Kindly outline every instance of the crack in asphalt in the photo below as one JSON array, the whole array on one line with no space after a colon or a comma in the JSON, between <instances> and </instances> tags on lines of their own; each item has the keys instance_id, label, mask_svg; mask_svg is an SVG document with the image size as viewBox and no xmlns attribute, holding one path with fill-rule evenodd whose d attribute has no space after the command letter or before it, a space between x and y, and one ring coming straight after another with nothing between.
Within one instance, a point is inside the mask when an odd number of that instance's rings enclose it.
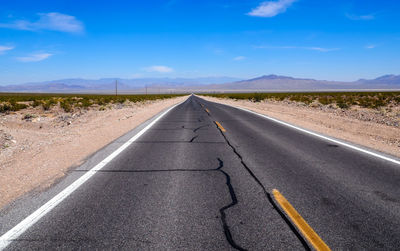
<instances>
[{"instance_id":1,"label":"crack in asphalt","mask_svg":"<svg viewBox=\"0 0 400 251\"><path fill-rule=\"evenodd\" d=\"M189 142L191 143L200 135L197 135L193 137Z\"/></svg>"},{"instance_id":2,"label":"crack in asphalt","mask_svg":"<svg viewBox=\"0 0 400 251\"><path fill-rule=\"evenodd\" d=\"M188 128L183 125L182 127L181 125L181 128L187 130L191 130L195 133L197 133L198 130L202 129L202 128L210 126L210 124L205 124L207 125L204 125L197 127L193 129L194 128ZM197 134L194 137L193 136L189 142L192 143L193 143L194 140L200 136Z\"/></svg>"},{"instance_id":3,"label":"crack in asphalt","mask_svg":"<svg viewBox=\"0 0 400 251\"><path fill-rule=\"evenodd\" d=\"M203 125L198 127L193 130L194 134L195 133L202 128L210 126L209 125L208 123L207 125Z\"/></svg>"},{"instance_id":4,"label":"crack in asphalt","mask_svg":"<svg viewBox=\"0 0 400 251\"><path fill-rule=\"evenodd\" d=\"M219 167L214 170L217 170L225 175L226 179L226 184L228 187L232 202L230 204L223 207L219 210L221 215L221 220L223 225L224 231L225 236L229 244L234 248L238 250L247 250L240 246L234 241L228 224L226 220L226 216L225 211L239 203L238 202L235 192L231 183L231 179L229 175L224 171L222 170L223 166L223 162L219 157L218 159L219 163Z\"/></svg>"},{"instance_id":5,"label":"crack in asphalt","mask_svg":"<svg viewBox=\"0 0 400 251\"><path fill-rule=\"evenodd\" d=\"M228 145L229 145L237 157L239 158L242 165L245 169L250 175L256 183L260 186L268 200L273 207L278 213L285 222L296 236L306 250L311 250L311 249L308 244L303 237L292 223L283 212L282 212L273 199L272 195L269 193L262 183L251 170L248 166L244 161L242 156L241 155L237 150L231 143L226 136L214 121L215 125L220 132L223 137Z\"/></svg>"},{"instance_id":6,"label":"crack in asphalt","mask_svg":"<svg viewBox=\"0 0 400 251\"><path fill-rule=\"evenodd\" d=\"M98 170L95 172L104 173L142 173L165 172L219 172L224 175L226 180L225 184L227 185L231 199L231 203L228 204L219 209L222 225L226 239L230 245L234 248L243 251L247 250L237 244L234 240L228 224L226 219L226 215L225 211L230 208L238 204L237 196L231 183L231 179L228 173L221 169L224 167L224 162L218 157L217 159L219 163L218 167L214 169L169 169L161 170L163 169L143 170ZM74 170L74 172L88 172L88 170Z\"/></svg>"}]
</instances>

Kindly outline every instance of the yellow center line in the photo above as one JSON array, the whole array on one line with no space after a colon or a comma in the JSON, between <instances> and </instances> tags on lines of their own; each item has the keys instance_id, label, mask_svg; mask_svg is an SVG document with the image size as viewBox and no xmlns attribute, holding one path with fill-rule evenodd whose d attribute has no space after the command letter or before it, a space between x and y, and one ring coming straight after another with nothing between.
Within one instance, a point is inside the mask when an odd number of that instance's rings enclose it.
<instances>
[{"instance_id":1,"label":"yellow center line","mask_svg":"<svg viewBox=\"0 0 400 251\"><path fill-rule=\"evenodd\" d=\"M208 113L210 113L208 109L206 107L205 111Z\"/></svg>"},{"instance_id":2,"label":"yellow center line","mask_svg":"<svg viewBox=\"0 0 400 251\"><path fill-rule=\"evenodd\" d=\"M317 251L327 251L331 250L327 245L311 227L294 208L278 190L274 189L272 192L275 199L280 205L289 217L294 224L295 224L302 234Z\"/></svg>"},{"instance_id":3,"label":"yellow center line","mask_svg":"<svg viewBox=\"0 0 400 251\"><path fill-rule=\"evenodd\" d=\"M216 124L222 132L226 132L225 128L219 123L220 122L215 121Z\"/></svg>"}]
</instances>

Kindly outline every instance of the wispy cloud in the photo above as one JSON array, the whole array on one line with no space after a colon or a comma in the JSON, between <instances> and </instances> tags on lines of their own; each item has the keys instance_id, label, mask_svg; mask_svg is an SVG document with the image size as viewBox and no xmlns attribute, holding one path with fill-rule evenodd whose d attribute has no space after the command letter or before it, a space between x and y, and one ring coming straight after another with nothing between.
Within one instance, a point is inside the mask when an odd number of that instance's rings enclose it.
<instances>
[{"instance_id":1,"label":"wispy cloud","mask_svg":"<svg viewBox=\"0 0 400 251\"><path fill-rule=\"evenodd\" d=\"M167 73L173 72L174 71L173 68L171 68L167 66L155 65L156 66L152 66L144 68L145 71L150 72Z\"/></svg>"},{"instance_id":2,"label":"wispy cloud","mask_svg":"<svg viewBox=\"0 0 400 251\"><path fill-rule=\"evenodd\" d=\"M264 17L273 17L277 15L286 11L288 7L290 7L296 0L279 0L277 1L269 1L263 2L257 7L253 9L248 13L247 14L251 16Z\"/></svg>"},{"instance_id":3,"label":"wispy cloud","mask_svg":"<svg viewBox=\"0 0 400 251\"><path fill-rule=\"evenodd\" d=\"M0 44L0 54L2 54L6 52L7 51L14 49L14 47L12 46L1 46Z\"/></svg>"},{"instance_id":4,"label":"wispy cloud","mask_svg":"<svg viewBox=\"0 0 400 251\"><path fill-rule=\"evenodd\" d=\"M224 50L222 49L216 48L218 49L214 49L213 52L215 55L220 55L224 54Z\"/></svg>"},{"instance_id":5,"label":"wispy cloud","mask_svg":"<svg viewBox=\"0 0 400 251\"><path fill-rule=\"evenodd\" d=\"M21 62L37 62L42 61L52 56L54 54L46 53L35 53L37 54L32 54L28 56L22 57L17 57L16 59Z\"/></svg>"},{"instance_id":6,"label":"wispy cloud","mask_svg":"<svg viewBox=\"0 0 400 251\"><path fill-rule=\"evenodd\" d=\"M49 13L39 13L39 20L35 21L20 20L16 20L11 23L0 23L0 28L7 28L21 30L37 31L44 30L48 30L65 32L70 33L82 33L84 30L84 26L82 22L77 19L73 16L55 12Z\"/></svg>"},{"instance_id":7,"label":"wispy cloud","mask_svg":"<svg viewBox=\"0 0 400 251\"><path fill-rule=\"evenodd\" d=\"M315 47L295 46L255 46L255 48L262 49L298 49L315 51L324 52L328 52L340 50L340 48L333 48Z\"/></svg>"},{"instance_id":8,"label":"wispy cloud","mask_svg":"<svg viewBox=\"0 0 400 251\"><path fill-rule=\"evenodd\" d=\"M237 61L241 61L246 59L246 57L242 56L236 56L238 57L234 57L233 60Z\"/></svg>"},{"instance_id":9,"label":"wispy cloud","mask_svg":"<svg viewBox=\"0 0 400 251\"><path fill-rule=\"evenodd\" d=\"M366 49L373 49L377 47L377 45L373 44L368 44L370 45L366 45L365 48Z\"/></svg>"},{"instance_id":10,"label":"wispy cloud","mask_svg":"<svg viewBox=\"0 0 400 251\"><path fill-rule=\"evenodd\" d=\"M348 14L347 12L346 16L348 19L353 20L362 20L364 21L371 20L375 19L375 15L373 14L362 15Z\"/></svg>"},{"instance_id":11,"label":"wispy cloud","mask_svg":"<svg viewBox=\"0 0 400 251\"><path fill-rule=\"evenodd\" d=\"M317 51L324 52L328 52L340 50L340 48L330 48L314 47L300 47L298 48L303 49Z\"/></svg>"}]
</instances>

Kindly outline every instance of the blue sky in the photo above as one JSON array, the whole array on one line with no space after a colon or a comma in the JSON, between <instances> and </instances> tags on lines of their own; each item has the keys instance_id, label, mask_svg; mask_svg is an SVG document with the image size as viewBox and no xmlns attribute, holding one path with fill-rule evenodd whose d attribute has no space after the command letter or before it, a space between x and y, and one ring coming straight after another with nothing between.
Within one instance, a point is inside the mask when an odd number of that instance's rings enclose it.
<instances>
[{"instance_id":1,"label":"blue sky","mask_svg":"<svg viewBox=\"0 0 400 251\"><path fill-rule=\"evenodd\" d=\"M268 74L274 74L330 80L355 80L359 78L373 78L386 74L400 74L400 2L395 0L386 1L360 0L277 0L273 1L215 0L208 1L170 0L145 1L99 0L94 1L58 0L54 1L36 0L1 0L0 19L0 85L67 78L85 78L94 79L108 77L135 78L140 77L182 77L227 76L247 78Z\"/></svg>"}]
</instances>

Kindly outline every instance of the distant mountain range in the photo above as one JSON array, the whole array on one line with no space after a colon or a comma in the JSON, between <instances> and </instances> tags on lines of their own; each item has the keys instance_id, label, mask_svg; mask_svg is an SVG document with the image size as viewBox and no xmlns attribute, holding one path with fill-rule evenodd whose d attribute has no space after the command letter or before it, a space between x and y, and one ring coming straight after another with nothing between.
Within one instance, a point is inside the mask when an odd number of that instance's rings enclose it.
<instances>
[{"instance_id":1,"label":"distant mountain range","mask_svg":"<svg viewBox=\"0 0 400 251\"><path fill-rule=\"evenodd\" d=\"M158 92L192 92L197 91L201 92L212 91L295 91L329 90L374 89L400 89L400 75L386 75L371 80L361 79L351 82L330 81L298 78L274 75L266 75L260 77L244 80L227 77L184 78L150 78L122 79L106 78L97 80L75 79L67 79L15 85L0 86L0 92L39 92L62 93L106 93L113 92L115 88L115 81L118 81L118 91L123 92L151 93Z\"/></svg>"},{"instance_id":2,"label":"distant mountain range","mask_svg":"<svg viewBox=\"0 0 400 251\"><path fill-rule=\"evenodd\" d=\"M284 76L271 75L267 75L251 79L209 86L210 89L223 90L257 90L274 91L285 90L289 91L304 90L312 91L313 90L333 90L366 89L400 89L400 75L387 75L371 80L360 79L360 80L352 82L348 82L330 81L310 79L296 78Z\"/></svg>"},{"instance_id":3,"label":"distant mountain range","mask_svg":"<svg viewBox=\"0 0 400 251\"><path fill-rule=\"evenodd\" d=\"M66 79L50 81L27 83L23 84L0 86L0 92L49 92L53 93L58 92L64 93L83 92L81 93L90 92L109 92L115 90L115 82L118 81L118 90L122 91L145 91L146 88L150 90L159 89L172 88L174 89L191 86L200 86L210 84L215 84L237 81L241 79L228 77L204 77L202 78L140 78L132 79L110 78L105 78L96 80L78 79Z\"/></svg>"}]
</instances>

